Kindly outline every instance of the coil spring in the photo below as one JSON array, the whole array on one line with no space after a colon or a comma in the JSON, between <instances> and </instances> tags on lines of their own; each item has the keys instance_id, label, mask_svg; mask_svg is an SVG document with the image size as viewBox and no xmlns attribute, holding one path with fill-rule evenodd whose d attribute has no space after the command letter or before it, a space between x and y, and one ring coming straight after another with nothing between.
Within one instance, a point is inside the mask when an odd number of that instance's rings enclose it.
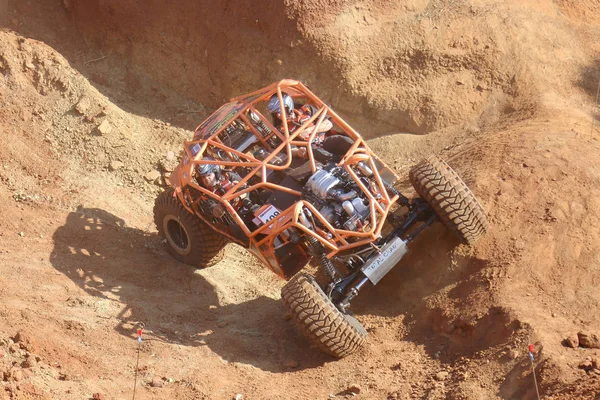
<instances>
[{"instance_id":1,"label":"coil spring","mask_svg":"<svg viewBox=\"0 0 600 400\"><path fill-rule=\"evenodd\" d=\"M397 195L399 196L398 202L403 205L408 206L409 204L409 200L395 188L388 182L384 180L382 180L385 188L388 193L388 195L392 196Z\"/></svg>"},{"instance_id":2,"label":"coil spring","mask_svg":"<svg viewBox=\"0 0 600 400\"><path fill-rule=\"evenodd\" d=\"M323 247L317 239L312 236L307 237L308 246L312 252L319 255L319 259L321 266L326 274L327 274L332 281L336 281L335 272L335 268L330 260L326 256Z\"/></svg>"}]
</instances>

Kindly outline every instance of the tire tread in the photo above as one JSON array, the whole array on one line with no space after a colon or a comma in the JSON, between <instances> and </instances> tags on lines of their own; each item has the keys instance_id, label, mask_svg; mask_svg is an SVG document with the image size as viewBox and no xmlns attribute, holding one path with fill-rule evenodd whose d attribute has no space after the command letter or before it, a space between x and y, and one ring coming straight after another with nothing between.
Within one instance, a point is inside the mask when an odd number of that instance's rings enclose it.
<instances>
[{"instance_id":1,"label":"tire tread","mask_svg":"<svg viewBox=\"0 0 600 400\"><path fill-rule=\"evenodd\" d=\"M409 179L416 192L432 206L442 222L464 242L468 244L472 244L485 234L489 228L489 223L482 207L471 191L457 174L446 162L435 156L431 156L415 166L409 173Z\"/></svg>"},{"instance_id":2,"label":"tire tread","mask_svg":"<svg viewBox=\"0 0 600 400\"><path fill-rule=\"evenodd\" d=\"M178 217L181 223L185 226L192 244L192 248L191 253L185 256L178 253L167 243L170 254L175 258L180 261L198 268L203 268L211 266L220 261L224 255L224 247L227 243L226 237L210 228L206 223L186 210L181 204L178 198L173 196L174 190L170 189L159 194L155 201L154 210L154 222L159 233L163 238L165 235L162 222L165 216L170 214Z\"/></svg>"},{"instance_id":3,"label":"tire tread","mask_svg":"<svg viewBox=\"0 0 600 400\"><path fill-rule=\"evenodd\" d=\"M339 358L344 357L356 351L363 346L366 340L367 333L357 321L358 327L352 324L345 315L341 313L327 297L313 277L307 273L299 272L282 288L282 300L296 322L306 337L318 347L321 351Z\"/></svg>"}]
</instances>

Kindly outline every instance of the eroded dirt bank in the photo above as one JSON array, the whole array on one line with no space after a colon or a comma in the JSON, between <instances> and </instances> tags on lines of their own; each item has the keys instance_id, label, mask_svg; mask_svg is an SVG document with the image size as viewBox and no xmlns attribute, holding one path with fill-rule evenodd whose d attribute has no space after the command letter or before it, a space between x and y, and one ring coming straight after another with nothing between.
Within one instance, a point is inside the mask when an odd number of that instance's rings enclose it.
<instances>
[{"instance_id":1,"label":"eroded dirt bank","mask_svg":"<svg viewBox=\"0 0 600 400\"><path fill-rule=\"evenodd\" d=\"M594 2L574 5L548 2L521 2L509 5L501 2L433 1L379 2L289 2L278 0L259 2L240 2L180 1L176 7L161 1L138 3L134 1L46 1L17 3L10 18L22 33L38 38L56 48L81 72L109 94L121 100L135 113L159 115L190 127L196 119L187 119L186 113L217 105L232 96L285 77L294 77L318 88L321 95L352 120L366 136L395 132L427 133L444 127L457 126L472 130L487 126L507 117L522 118L530 116L542 101L557 94L564 95L578 79L577 66L589 64L590 43L572 46L592 33ZM584 13L580 18L572 18L573 9Z\"/></svg>"}]
</instances>

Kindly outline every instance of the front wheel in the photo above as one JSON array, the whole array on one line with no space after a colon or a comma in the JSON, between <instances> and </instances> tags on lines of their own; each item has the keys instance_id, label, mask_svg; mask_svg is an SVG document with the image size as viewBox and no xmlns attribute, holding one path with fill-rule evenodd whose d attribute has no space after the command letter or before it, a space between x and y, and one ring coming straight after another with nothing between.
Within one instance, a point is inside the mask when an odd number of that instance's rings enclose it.
<instances>
[{"instance_id":1,"label":"front wheel","mask_svg":"<svg viewBox=\"0 0 600 400\"><path fill-rule=\"evenodd\" d=\"M199 268L209 267L217 263L223 258L224 250L227 240L224 236L211 229L208 225L185 209L174 195L174 190L170 189L160 194L155 201L154 212L154 221L159 234L166 239L168 252L177 260L186 264Z\"/></svg>"},{"instance_id":2,"label":"front wheel","mask_svg":"<svg viewBox=\"0 0 600 400\"><path fill-rule=\"evenodd\" d=\"M290 312L293 318L306 337L325 353L341 358L350 354L362 347L366 340L367 332L355 318L340 312L325 294L314 278L310 275L299 271L282 289L282 299L286 307Z\"/></svg>"},{"instance_id":3,"label":"front wheel","mask_svg":"<svg viewBox=\"0 0 600 400\"><path fill-rule=\"evenodd\" d=\"M437 157L431 156L418 164L409 172L409 179L416 192L431 205L442 222L464 242L471 245L487 232L489 225L483 209L473 194L456 172L444 161Z\"/></svg>"}]
</instances>

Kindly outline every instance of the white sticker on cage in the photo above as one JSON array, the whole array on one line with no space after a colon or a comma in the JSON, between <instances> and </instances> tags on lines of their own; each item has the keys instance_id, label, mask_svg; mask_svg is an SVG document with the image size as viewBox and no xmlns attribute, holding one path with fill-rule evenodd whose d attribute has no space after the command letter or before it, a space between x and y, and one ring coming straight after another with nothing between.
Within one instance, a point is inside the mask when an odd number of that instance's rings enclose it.
<instances>
[{"instance_id":1,"label":"white sticker on cage","mask_svg":"<svg viewBox=\"0 0 600 400\"><path fill-rule=\"evenodd\" d=\"M262 211L257 216L258 219L264 224L266 224L272 220L276 217L281 214L281 211L272 205L270 205Z\"/></svg>"}]
</instances>

